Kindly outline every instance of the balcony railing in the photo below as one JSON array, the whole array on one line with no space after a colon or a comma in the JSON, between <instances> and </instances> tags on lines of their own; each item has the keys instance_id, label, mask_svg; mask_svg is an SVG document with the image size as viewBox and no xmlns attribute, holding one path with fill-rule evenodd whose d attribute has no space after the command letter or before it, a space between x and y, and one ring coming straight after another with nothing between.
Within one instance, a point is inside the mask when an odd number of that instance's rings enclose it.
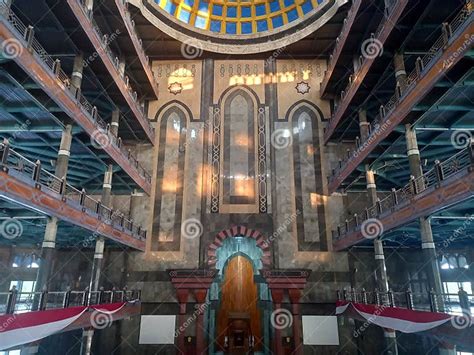
<instances>
[{"instance_id":1,"label":"balcony railing","mask_svg":"<svg viewBox=\"0 0 474 355\"><path fill-rule=\"evenodd\" d=\"M143 176L147 182L151 182L151 175L140 165L138 161L133 155L130 150L123 146L121 139L114 136L109 131L110 125L105 122L98 114L97 107L90 104L80 91L71 86L71 80L61 68L61 64L59 59L53 59L44 49L34 36L34 30L32 26L26 26L16 15L6 3L0 1L0 17L3 17L16 31L23 45L35 55L56 78L60 85L71 98L71 100L77 101L86 117L96 126L100 135L106 136L107 143L116 147L126 156L132 166L136 168L141 176Z\"/></svg>"},{"instance_id":2,"label":"balcony railing","mask_svg":"<svg viewBox=\"0 0 474 355\"><path fill-rule=\"evenodd\" d=\"M410 202L412 198L430 188L435 187L445 180L467 168L474 168L474 141L469 146L443 162L436 161L434 167L423 175L416 179L412 176L410 181L407 185L397 190L393 188L391 194L381 200L378 200L376 204L366 209L363 213L355 214L352 219L347 219L343 225L338 225L336 231L332 231L332 235L335 240L343 238L345 234L358 230L364 221L372 218L376 218L385 213L393 211L397 208Z\"/></svg>"},{"instance_id":3,"label":"balcony railing","mask_svg":"<svg viewBox=\"0 0 474 355\"><path fill-rule=\"evenodd\" d=\"M380 306L384 305L391 307L405 308L411 310L436 312L440 312L457 315L462 314L471 314L474 309L474 295L465 292L461 290L457 293L435 293L434 291L426 292L413 292L409 289L405 291L397 292L390 290L386 292L375 290L371 292L363 290L357 291L354 289L348 290L344 289L341 293L339 289L337 292L337 299L356 303L369 304Z\"/></svg>"},{"instance_id":4,"label":"balcony railing","mask_svg":"<svg viewBox=\"0 0 474 355\"><path fill-rule=\"evenodd\" d=\"M357 136L355 150L348 149L345 159L341 159L337 168L332 171L332 177L338 175L345 167L348 162L355 158L373 142L379 134L385 130L384 128L388 123L390 116L402 101L406 97L412 94L416 89L417 84L438 60L448 44L451 40L459 35L457 32L461 32L462 26L472 20L471 16L474 6L470 0L462 9L458 15L452 20L450 24L443 24L442 29L442 34L423 58L417 58L415 68L408 76L406 89L402 93L398 87L396 92L388 102L380 107L378 116L369 124L369 135L366 141L362 142Z\"/></svg>"},{"instance_id":5,"label":"balcony railing","mask_svg":"<svg viewBox=\"0 0 474 355\"><path fill-rule=\"evenodd\" d=\"M0 166L2 169L13 170L25 176L33 181L35 185L40 185L42 190L47 190L57 194L61 197L63 201L96 217L104 223L111 225L115 228L129 232L135 238L139 240L146 240L146 231L132 222L132 220L125 218L123 213L117 210L114 210L102 205L101 202L87 195L85 189L79 190L66 182L65 178L60 178L42 168L40 160L33 162L24 157L10 148L7 139L0 146Z\"/></svg>"},{"instance_id":6,"label":"balcony railing","mask_svg":"<svg viewBox=\"0 0 474 355\"><path fill-rule=\"evenodd\" d=\"M112 64L119 78L123 81L123 85L127 88L128 94L132 100L138 111L141 115L140 119L147 124L146 129L152 134L154 134L154 129L150 124L145 111L144 107L138 102L137 92L132 89L129 82L129 77L125 75L125 71L122 72L120 69L120 62L118 57L114 55L109 45L110 41L114 39L112 36L104 35L101 31L98 25L93 17L93 12L87 9L86 0L75 0L79 3L83 13L90 22L93 29L94 29L94 33L98 40L103 46L98 51L105 53Z\"/></svg>"},{"instance_id":7,"label":"balcony railing","mask_svg":"<svg viewBox=\"0 0 474 355\"><path fill-rule=\"evenodd\" d=\"M14 287L8 292L0 292L0 314L9 314L22 313L32 311L40 311L78 306L88 306L109 303L137 301L141 299L141 290L117 290L113 289L108 291L102 289L98 291L89 291L88 289L81 291L68 290L64 291L20 292Z\"/></svg>"}]
</instances>

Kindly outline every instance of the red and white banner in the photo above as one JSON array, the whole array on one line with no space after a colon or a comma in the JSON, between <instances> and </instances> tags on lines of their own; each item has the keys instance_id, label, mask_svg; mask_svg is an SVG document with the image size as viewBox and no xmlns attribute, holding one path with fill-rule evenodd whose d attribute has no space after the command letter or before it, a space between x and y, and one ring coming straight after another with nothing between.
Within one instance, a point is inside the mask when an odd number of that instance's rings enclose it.
<instances>
[{"instance_id":1,"label":"red and white banner","mask_svg":"<svg viewBox=\"0 0 474 355\"><path fill-rule=\"evenodd\" d=\"M426 331L440 326L446 323L450 322L453 327L461 330L462 326L458 318L463 316L455 316L444 313L438 313L412 310L401 308L385 306L380 306L356 303L345 301L336 301L336 314L351 316L385 328L399 331L405 333L413 333ZM472 323L472 319L466 319L466 324L465 328L469 327Z\"/></svg>"},{"instance_id":2,"label":"red and white banner","mask_svg":"<svg viewBox=\"0 0 474 355\"><path fill-rule=\"evenodd\" d=\"M61 309L56 309L30 312L0 316L0 350L8 349L20 345L33 342L64 330L69 330L85 326L93 327L97 329L103 329L110 325L114 320L118 319L114 315L125 307L129 303L125 302L116 303L87 306L72 307Z\"/></svg>"}]
</instances>

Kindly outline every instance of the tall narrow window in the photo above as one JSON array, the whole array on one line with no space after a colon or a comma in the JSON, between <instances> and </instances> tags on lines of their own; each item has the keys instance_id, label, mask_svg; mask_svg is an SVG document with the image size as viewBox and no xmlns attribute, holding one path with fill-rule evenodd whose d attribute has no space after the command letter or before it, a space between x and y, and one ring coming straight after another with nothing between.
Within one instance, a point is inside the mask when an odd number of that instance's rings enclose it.
<instances>
[{"instance_id":1,"label":"tall narrow window","mask_svg":"<svg viewBox=\"0 0 474 355\"><path fill-rule=\"evenodd\" d=\"M230 209L226 212L253 212L257 207L256 161L255 144L256 139L255 132L255 124L256 108L254 103L249 94L242 90L235 90L226 100L224 106L224 120L223 124L224 130L222 146L223 150L222 181L222 204ZM231 208L232 204L237 208Z\"/></svg>"},{"instance_id":2,"label":"tall narrow window","mask_svg":"<svg viewBox=\"0 0 474 355\"><path fill-rule=\"evenodd\" d=\"M165 112L160 123L160 133L156 188L154 208L153 237L152 250L179 250L180 240L180 228L182 213L184 166L185 158L186 120L183 111L176 107L172 107Z\"/></svg>"},{"instance_id":3,"label":"tall narrow window","mask_svg":"<svg viewBox=\"0 0 474 355\"><path fill-rule=\"evenodd\" d=\"M310 107L302 106L294 112L292 117L293 151L295 194L295 201L296 209L299 213L297 219L298 244L306 249L311 245L312 249L321 249L321 243L325 243L326 239L324 234L326 229L325 224L324 201L322 182L320 146L318 127L318 117Z\"/></svg>"}]
</instances>

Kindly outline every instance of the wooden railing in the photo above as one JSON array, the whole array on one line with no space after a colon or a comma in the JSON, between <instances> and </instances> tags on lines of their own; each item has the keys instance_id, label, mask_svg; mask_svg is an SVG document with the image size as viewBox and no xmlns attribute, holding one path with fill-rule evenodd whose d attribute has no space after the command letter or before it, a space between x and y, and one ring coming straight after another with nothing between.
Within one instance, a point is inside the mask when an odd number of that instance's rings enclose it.
<instances>
[{"instance_id":1,"label":"wooden railing","mask_svg":"<svg viewBox=\"0 0 474 355\"><path fill-rule=\"evenodd\" d=\"M66 182L65 177L60 178L42 168L39 160L35 162L29 160L20 154L11 149L6 139L0 146L0 168L6 171L13 170L30 179L37 185L41 186L42 190L48 190L57 194L61 197L64 202L88 212L89 215L95 215L104 223L111 225L112 227L130 232L132 237L139 240L145 240L147 235L145 230L138 226L131 220L125 218L122 212L104 206L98 201L87 195L85 189L79 190Z\"/></svg>"},{"instance_id":2,"label":"wooden railing","mask_svg":"<svg viewBox=\"0 0 474 355\"><path fill-rule=\"evenodd\" d=\"M361 213L356 213L351 219L347 219L343 225L338 225L336 231L332 231L332 235L335 240L344 238L345 234L358 230L364 221L373 218L377 218L383 214L394 210L410 201L415 196L430 188L437 186L438 184L463 170L470 168L474 168L474 141L469 146L464 149L443 162L436 161L434 167L418 178L411 177L410 182L400 189L392 189L391 194L381 200L378 200L376 204L367 208Z\"/></svg>"}]
</instances>

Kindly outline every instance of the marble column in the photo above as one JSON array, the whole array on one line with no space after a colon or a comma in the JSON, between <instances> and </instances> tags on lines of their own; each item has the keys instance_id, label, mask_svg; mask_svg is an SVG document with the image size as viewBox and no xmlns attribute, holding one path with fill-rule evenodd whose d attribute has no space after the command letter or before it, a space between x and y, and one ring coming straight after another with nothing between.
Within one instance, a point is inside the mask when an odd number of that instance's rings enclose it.
<instances>
[{"instance_id":1,"label":"marble column","mask_svg":"<svg viewBox=\"0 0 474 355\"><path fill-rule=\"evenodd\" d=\"M274 307L274 312L279 312L282 307L282 303L284 294L284 290L282 289L271 289L271 293ZM283 350L281 330L279 327L274 327L274 342L273 347L275 355L282 355L284 354Z\"/></svg>"},{"instance_id":2,"label":"marble column","mask_svg":"<svg viewBox=\"0 0 474 355\"><path fill-rule=\"evenodd\" d=\"M35 287L35 291L38 292L49 289L52 272L56 256L55 250L58 222L58 217L49 217L46 226L42 246L40 265L38 271ZM67 123L62 133L61 141L55 168L55 176L59 178L66 178L67 174L72 138L72 125ZM38 307L39 300L36 296L33 303L33 310Z\"/></svg>"},{"instance_id":3,"label":"marble column","mask_svg":"<svg viewBox=\"0 0 474 355\"><path fill-rule=\"evenodd\" d=\"M367 113L365 109L360 109L358 112L359 121L360 137L361 142L362 142L366 141L369 135L369 123L367 120Z\"/></svg>"},{"instance_id":4,"label":"marble column","mask_svg":"<svg viewBox=\"0 0 474 355\"><path fill-rule=\"evenodd\" d=\"M424 174L422 171L420 153L418 147L416 133L415 129L409 124L405 125L406 132L407 156L408 156L410 172L413 177L417 178Z\"/></svg>"},{"instance_id":5,"label":"marble column","mask_svg":"<svg viewBox=\"0 0 474 355\"><path fill-rule=\"evenodd\" d=\"M112 114L110 126L110 131L111 135L117 138L118 136L119 123L120 115L120 111L117 109L112 112Z\"/></svg>"},{"instance_id":6,"label":"marble column","mask_svg":"<svg viewBox=\"0 0 474 355\"><path fill-rule=\"evenodd\" d=\"M83 53L79 53L74 59L72 75L71 76L71 87L75 89L76 90L80 90L81 88L82 83L83 75L84 62Z\"/></svg>"},{"instance_id":7,"label":"marble column","mask_svg":"<svg viewBox=\"0 0 474 355\"><path fill-rule=\"evenodd\" d=\"M112 185L113 165L109 164L107 168L107 170L104 174L103 186L102 190L101 201L102 206L104 206L108 208L111 208L111 193Z\"/></svg>"},{"instance_id":8,"label":"marble column","mask_svg":"<svg viewBox=\"0 0 474 355\"><path fill-rule=\"evenodd\" d=\"M289 289L288 291L291 304L292 308L293 326L294 350L292 354L297 355L303 355L302 328L301 309L300 305L301 291L300 289Z\"/></svg>"},{"instance_id":9,"label":"marble column","mask_svg":"<svg viewBox=\"0 0 474 355\"><path fill-rule=\"evenodd\" d=\"M366 167L366 185L369 202L371 206L375 205L377 202L377 192L375 180L375 175L374 171L370 170L369 166L367 164Z\"/></svg>"},{"instance_id":10,"label":"marble column","mask_svg":"<svg viewBox=\"0 0 474 355\"><path fill-rule=\"evenodd\" d=\"M395 76L397 84L397 85L400 89L402 94L406 89L407 85L407 74L405 68L404 57L403 53L397 51L394 55L394 60Z\"/></svg>"},{"instance_id":11,"label":"marble column","mask_svg":"<svg viewBox=\"0 0 474 355\"><path fill-rule=\"evenodd\" d=\"M207 354L207 347L205 333L204 316L204 312L199 311L197 316L196 331L196 354L198 355ZM198 310L203 310L205 306L206 299L207 293L207 289L195 289L194 294L197 304Z\"/></svg>"}]
</instances>

